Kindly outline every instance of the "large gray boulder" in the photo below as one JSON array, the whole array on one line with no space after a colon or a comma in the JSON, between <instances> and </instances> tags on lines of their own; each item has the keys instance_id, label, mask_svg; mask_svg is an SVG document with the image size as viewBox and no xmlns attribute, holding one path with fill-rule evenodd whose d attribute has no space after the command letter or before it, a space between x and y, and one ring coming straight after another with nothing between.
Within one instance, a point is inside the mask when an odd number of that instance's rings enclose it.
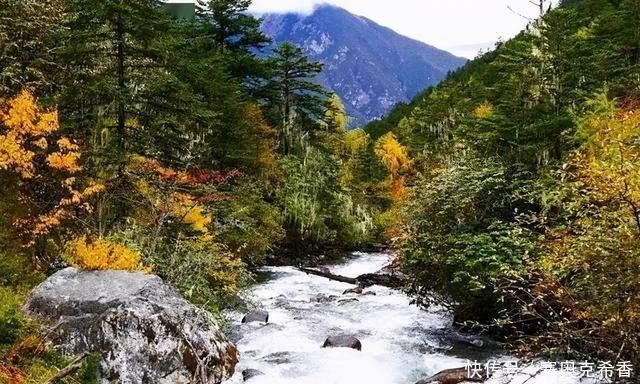
<instances>
[{"instance_id":1,"label":"large gray boulder","mask_svg":"<svg viewBox=\"0 0 640 384\"><path fill-rule=\"evenodd\" d=\"M50 323L47 343L66 355L74 355L86 352L99 353L102 357L100 367L101 383L156 383L165 384L194 383L203 384L218 383L232 376L237 362L237 350L220 331L212 315L188 302L157 276L134 272L118 271L81 271L69 267L51 276L31 293L24 307L26 313Z\"/></svg>"}]
</instances>

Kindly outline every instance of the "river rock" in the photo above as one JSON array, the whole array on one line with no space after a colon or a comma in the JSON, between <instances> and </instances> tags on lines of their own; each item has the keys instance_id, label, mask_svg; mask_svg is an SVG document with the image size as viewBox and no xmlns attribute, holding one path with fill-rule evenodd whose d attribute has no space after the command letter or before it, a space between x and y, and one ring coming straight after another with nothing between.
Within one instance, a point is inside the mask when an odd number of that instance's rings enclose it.
<instances>
[{"instance_id":1,"label":"river rock","mask_svg":"<svg viewBox=\"0 0 640 384\"><path fill-rule=\"evenodd\" d=\"M355 337L347 335L339 335L335 336L329 336L325 341L322 347L325 348L329 347L330 348L336 347L341 348L351 348L356 350L361 351L362 347L360 340Z\"/></svg>"},{"instance_id":2,"label":"river rock","mask_svg":"<svg viewBox=\"0 0 640 384\"><path fill-rule=\"evenodd\" d=\"M344 299L338 300L338 305L344 305L350 303L358 302L360 301L356 298L347 298L349 299Z\"/></svg>"},{"instance_id":3,"label":"river rock","mask_svg":"<svg viewBox=\"0 0 640 384\"><path fill-rule=\"evenodd\" d=\"M54 274L41 284L30 294L24 307L26 314L45 320L51 325L45 341L64 355L69 356L88 352L101 354L99 372L101 383L157 383L162 384L183 383L211 384L220 382L232 376L238 359L235 346L221 333L215 320L211 314L189 303L157 276L135 272L117 271L82 271L72 268L67 268Z\"/></svg>"},{"instance_id":4,"label":"river rock","mask_svg":"<svg viewBox=\"0 0 640 384\"><path fill-rule=\"evenodd\" d=\"M267 311L263 311L261 310L259 311L255 311L248 313L243 317L242 322L242 323L257 322L261 322L268 323L269 315Z\"/></svg>"},{"instance_id":5,"label":"river rock","mask_svg":"<svg viewBox=\"0 0 640 384\"><path fill-rule=\"evenodd\" d=\"M457 368L444 370L429 378L419 381L415 384L457 384L467 382L484 382L486 379L485 375L481 378L476 377L470 378L467 368L463 367L461 368Z\"/></svg>"},{"instance_id":6,"label":"river rock","mask_svg":"<svg viewBox=\"0 0 640 384\"><path fill-rule=\"evenodd\" d=\"M312 302L323 303L328 303L334 301L338 298L338 296L332 295L319 294L309 300Z\"/></svg>"},{"instance_id":7,"label":"river rock","mask_svg":"<svg viewBox=\"0 0 640 384\"><path fill-rule=\"evenodd\" d=\"M439 340L440 343L450 346L450 348L476 350L496 347L496 343L489 338L483 336L465 333L451 329L441 329L432 331L431 335Z\"/></svg>"},{"instance_id":8,"label":"river rock","mask_svg":"<svg viewBox=\"0 0 640 384\"><path fill-rule=\"evenodd\" d=\"M242 371L243 382L244 381L245 382L257 376L264 375L264 373L262 371L254 369L246 369Z\"/></svg>"},{"instance_id":9,"label":"river rock","mask_svg":"<svg viewBox=\"0 0 640 384\"><path fill-rule=\"evenodd\" d=\"M349 294L352 293L360 295L363 293L363 288L360 286L358 286L353 288L345 290L343 293L343 295Z\"/></svg>"},{"instance_id":10,"label":"river rock","mask_svg":"<svg viewBox=\"0 0 640 384\"><path fill-rule=\"evenodd\" d=\"M279 352L272 353L261 358L264 361L268 363L280 365L283 364L290 364L294 357L294 355L292 352L285 351Z\"/></svg>"}]
</instances>

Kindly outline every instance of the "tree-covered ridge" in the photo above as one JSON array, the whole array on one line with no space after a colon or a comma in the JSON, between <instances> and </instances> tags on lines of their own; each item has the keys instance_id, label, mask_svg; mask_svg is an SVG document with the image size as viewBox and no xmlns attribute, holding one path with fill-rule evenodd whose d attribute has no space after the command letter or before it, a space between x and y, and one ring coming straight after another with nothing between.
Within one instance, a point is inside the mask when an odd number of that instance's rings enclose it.
<instances>
[{"instance_id":1,"label":"tree-covered ridge","mask_svg":"<svg viewBox=\"0 0 640 384\"><path fill-rule=\"evenodd\" d=\"M397 228L396 244L403 263L412 277L411 289L420 303L442 302L454 309L458 323L493 331L528 352L593 359L640 362L638 315L640 281L637 276L640 230L638 215L637 155L639 135L638 100L640 1L583 0L563 2L559 8L548 11L514 39L497 44L495 51L483 55L447 77L439 86L430 88L407 105L398 106L389 117L364 128L374 138L391 131L407 149L414 166L408 177L410 192Z\"/></svg>"},{"instance_id":2,"label":"tree-covered ridge","mask_svg":"<svg viewBox=\"0 0 640 384\"><path fill-rule=\"evenodd\" d=\"M239 0L198 1L196 20L176 20L169 16L160 1L2 0L0 4L0 283L0 380L26 381L50 377L65 361L43 348L37 324L19 314L21 302L30 289L48 275L68 265L90 270L123 269L155 273L178 289L184 297L215 313L226 307L244 305L236 294L252 281L252 270L268 261L276 263L304 262L310 255L346 250L372 243L381 228L366 196L355 186L353 174L366 163L359 158L364 145L346 130L346 118L341 100L313 82L323 67L286 42L264 59L254 53L270 40L259 31L260 21L245 13L251 1ZM72 380L91 380L94 362L88 361ZM382 165L375 171L387 177Z\"/></svg>"}]
</instances>

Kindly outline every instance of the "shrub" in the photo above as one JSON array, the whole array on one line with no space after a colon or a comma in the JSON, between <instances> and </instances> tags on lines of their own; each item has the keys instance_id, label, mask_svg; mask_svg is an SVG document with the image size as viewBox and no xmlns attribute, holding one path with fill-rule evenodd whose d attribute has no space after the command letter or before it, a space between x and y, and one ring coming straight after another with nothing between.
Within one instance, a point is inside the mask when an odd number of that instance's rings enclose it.
<instances>
[{"instance_id":1,"label":"shrub","mask_svg":"<svg viewBox=\"0 0 640 384\"><path fill-rule=\"evenodd\" d=\"M212 241L202 241L198 238L188 239L167 239L161 239L154 252L146 253L146 260L154 266L155 273L179 290L184 297L195 304L201 305L213 312L232 306L236 302L235 296L237 292L248 284L250 278L241 259L226 251L224 247Z\"/></svg>"},{"instance_id":2,"label":"shrub","mask_svg":"<svg viewBox=\"0 0 640 384\"><path fill-rule=\"evenodd\" d=\"M413 188L413 197L405 210L407 224L403 230L399 244L404 265L413 277L411 289L420 303L428 305L435 299L451 306L459 320L489 320L495 317L501 308L500 295L495 289L505 277L520 270L527 255L533 247L533 240L528 230L519 225L514 215L520 203L513 193L519 186L512 183L513 172L495 160L470 157L464 157L434 177L425 178Z\"/></svg>"},{"instance_id":3,"label":"shrub","mask_svg":"<svg viewBox=\"0 0 640 384\"><path fill-rule=\"evenodd\" d=\"M284 237L284 231L282 227L281 213L279 209L263 199L264 191L254 182L245 180L231 188L228 199L223 199L212 202L215 215L213 229L216 241L227 246L229 250L248 264L255 265L263 263L272 246Z\"/></svg>"},{"instance_id":4,"label":"shrub","mask_svg":"<svg viewBox=\"0 0 640 384\"><path fill-rule=\"evenodd\" d=\"M20 330L25 320L20 311L22 297L9 288L1 287L0 285L0 344L10 344L15 342L19 336Z\"/></svg>"},{"instance_id":5,"label":"shrub","mask_svg":"<svg viewBox=\"0 0 640 384\"><path fill-rule=\"evenodd\" d=\"M117 270L140 271L149 271L141 263L141 258L140 253L116 242L106 239L89 239L85 236L81 236L67 243L66 252L66 256L69 262L75 267L87 270Z\"/></svg>"}]
</instances>

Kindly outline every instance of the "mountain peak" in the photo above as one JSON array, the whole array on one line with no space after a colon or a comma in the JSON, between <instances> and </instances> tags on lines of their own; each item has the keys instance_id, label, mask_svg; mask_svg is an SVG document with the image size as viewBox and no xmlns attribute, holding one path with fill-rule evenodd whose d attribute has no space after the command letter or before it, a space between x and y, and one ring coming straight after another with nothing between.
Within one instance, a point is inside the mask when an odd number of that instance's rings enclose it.
<instances>
[{"instance_id":1,"label":"mountain peak","mask_svg":"<svg viewBox=\"0 0 640 384\"><path fill-rule=\"evenodd\" d=\"M264 16L263 32L273 38L275 45L287 40L300 47L311 59L325 63L324 70L319 79L320 83L340 96L350 117L350 126L359 126L385 115L395 104L409 100L426 87L437 84L450 71L464 64L466 60L426 44L401 35L364 17L357 16L340 7L324 3L319 5L309 14L268 14Z\"/></svg>"}]
</instances>

